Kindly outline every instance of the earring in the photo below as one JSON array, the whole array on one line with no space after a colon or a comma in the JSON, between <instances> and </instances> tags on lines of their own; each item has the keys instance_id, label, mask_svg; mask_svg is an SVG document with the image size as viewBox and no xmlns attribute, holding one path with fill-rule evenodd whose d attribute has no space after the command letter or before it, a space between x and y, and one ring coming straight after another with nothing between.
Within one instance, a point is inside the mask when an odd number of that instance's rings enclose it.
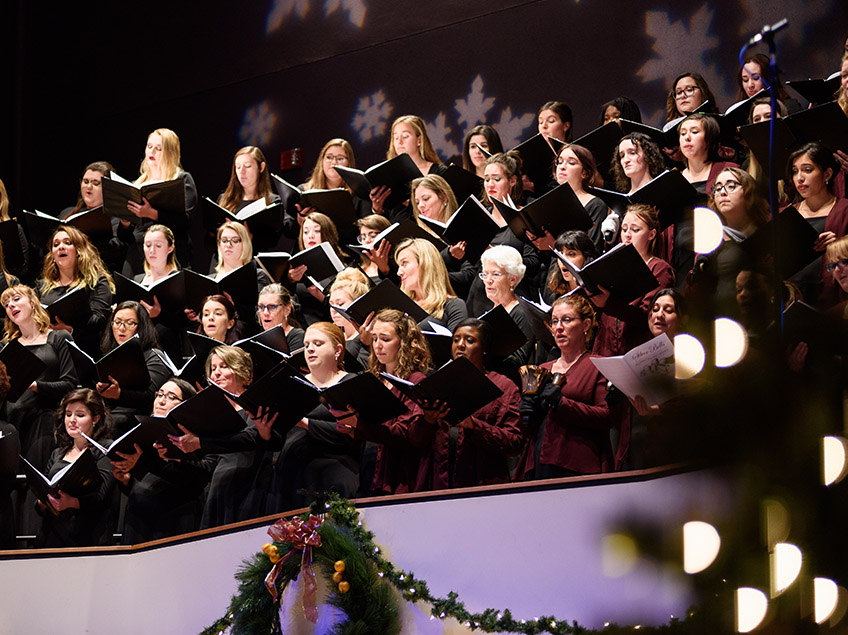
<instances>
[{"instance_id":1,"label":"earring","mask_svg":"<svg viewBox=\"0 0 848 635\"><path fill-rule=\"evenodd\" d=\"M588 330L585 330L584 333L584 335L588 335Z\"/></svg>"},{"instance_id":2,"label":"earring","mask_svg":"<svg viewBox=\"0 0 848 635\"><path fill-rule=\"evenodd\" d=\"M338 361L340 356L339 352L338 354L337 352L335 355L335 360Z\"/></svg>"}]
</instances>

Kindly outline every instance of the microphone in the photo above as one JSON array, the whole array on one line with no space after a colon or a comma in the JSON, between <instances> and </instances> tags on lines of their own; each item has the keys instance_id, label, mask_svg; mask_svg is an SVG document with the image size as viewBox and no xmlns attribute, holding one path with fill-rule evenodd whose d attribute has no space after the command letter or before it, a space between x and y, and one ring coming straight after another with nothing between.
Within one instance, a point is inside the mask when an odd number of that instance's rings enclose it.
<instances>
[{"instance_id":1,"label":"microphone","mask_svg":"<svg viewBox=\"0 0 848 635\"><path fill-rule=\"evenodd\" d=\"M759 32L749 39L747 44L749 47L757 44L765 39L771 39L776 32L788 26L788 20L785 18L770 26L766 24Z\"/></svg>"}]
</instances>

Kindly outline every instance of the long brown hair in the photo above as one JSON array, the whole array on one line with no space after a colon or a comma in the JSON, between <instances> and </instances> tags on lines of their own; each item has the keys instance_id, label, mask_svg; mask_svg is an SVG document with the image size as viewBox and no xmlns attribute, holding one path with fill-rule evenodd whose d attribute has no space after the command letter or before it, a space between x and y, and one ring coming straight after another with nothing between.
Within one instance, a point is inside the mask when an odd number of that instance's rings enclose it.
<instances>
[{"instance_id":1,"label":"long brown hair","mask_svg":"<svg viewBox=\"0 0 848 635\"><path fill-rule=\"evenodd\" d=\"M340 146L344 151L347 157L348 161L344 167L356 168L353 148L347 140L340 138L335 138L330 140L324 145L319 154L315 165L312 171L309 179L305 184L305 189L327 189L327 182L323 167L324 158L329 149L334 146ZM343 180L342 187L347 190L351 191L349 186Z\"/></svg>"},{"instance_id":2,"label":"long brown hair","mask_svg":"<svg viewBox=\"0 0 848 635\"><path fill-rule=\"evenodd\" d=\"M250 155L260 169L257 185L257 192L260 198L265 198L266 205L271 203L273 192L270 181L269 171L265 157L261 150L255 146L245 146L237 151L234 157L229 182L220 200L220 206L232 212L243 202L245 193L236 173L236 159L243 155Z\"/></svg>"},{"instance_id":3,"label":"long brown hair","mask_svg":"<svg viewBox=\"0 0 848 635\"><path fill-rule=\"evenodd\" d=\"M431 353L426 340L415 321L405 313L395 309L383 309L376 314L374 322L380 321L392 325L400 341L397 355L396 376L406 379L415 371L426 372L431 366ZM372 345L368 370L379 377L379 373L385 371L385 365L378 361Z\"/></svg>"}]
</instances>

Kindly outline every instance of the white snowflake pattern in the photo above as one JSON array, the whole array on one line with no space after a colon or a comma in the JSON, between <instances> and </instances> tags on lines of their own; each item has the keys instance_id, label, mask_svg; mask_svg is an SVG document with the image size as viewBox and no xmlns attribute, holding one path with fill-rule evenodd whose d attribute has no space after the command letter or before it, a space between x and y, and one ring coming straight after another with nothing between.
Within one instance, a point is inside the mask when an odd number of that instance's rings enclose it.
<instances>
[{"instance_id":1,"label":"white snowflake pattern","mask_svg":"<svg viewBox=\"0 0 848 635\"><path fill-rule=\"evenodd\" d=\"M302 20L309 11L310 0L273 0L273 4L266 18L266 35L280 27L283 23L292 13L296 13Z\"/></svg>"},{"instance_id":2,"label":"white snowflake pattern","mask_svg":"<svg viewBox=\"0 0 848 635\"><path fill-rule=\"evenodd\" d=\"M358 103L357 110L351 121L351 126L358 134L361 142L369 141L374 138L382 136L385 132L389 118L393 109L393 105L387 101L384 93L381 89L374 93L360 98Z\"/></svg>"},{"instance_id":3,"label":"white snowflake pattern","mask_svg":"<svg viewBox=\"0 0 848 635\"><path fill-rule=\"evenodd\" d=\"M663 80L663 88L667 89L675 77L683 72L697 72L703 76L720 102L729 104L732 100L732 95L728 93L724 80L714 65L707 65L705 61L707 53L719 46L719 38L715 35L709 35L714 13L708 4L704 4L689 19L688 24L681 21L670 22L668 13L660 11L646 11L646 34L654 39L653 50L656 55L645 63L637 72L645 84L657 80ZM662 115L663 109L646 116L644 120L658 120Z\"/></svg>"},{"instance_id":4,"label":"white snowflake pattern","mask_svg":"<svg viewBox=\"0 0 848 635\"><path fill-rule=\"evenodd\" d=\"M277 114L272 110L268 101L264 101L247 109L239 132L239 136L242 142L248 145L263 146L268 145L271 139L273 131L277 121Z\"/></svg>"},{"instance_id":5,"label":"white snowflake pattern","mask_svg":"<svg viewBox=\"0 0 848 635\"><path fill-rule=\"evenodd\" d=\"M449 139L452 130L450 126L446 125L446 113L440 112L433 122L426 122L426 126L429 137L438 154L445 159L459 154L459 149L457 144Z\"/></svg>"},{"instance_id":6,"label":"white snowflake pattern","mask_svg":"<svg viewBox=\"0 0 848 635\"><path fill-rule=\"evenodd\" d=\"M349 23L361 28L364 22L366 8L363 0L325 0L324 5L324 15L328 16L337 10L347 11Z\"/></svg>"},{"instance_id":7,"label":"white snowflake pattern","mask_svg":"<svg viewBox=\"0 0 848 635\"><path fill-rule=\"evenodd\" d=\"M501 139L504 148L511 148L519 144L524 138L524 134L527 128L532 125L535 119L535 115L531 112L520 115L513 116L511 108L508 106L501 111L499 122L493 124Z\"/></svg>"},{"instance_id":8,"label":"white snowflake pattern","mask_svg":"<svg viewBox=\"0 0 848 635\"><path fill-rule=\"evenodd\" d=\"M495 97L486 97L483 92L484 82L482 76L478 74L472 82L468 95L463 99L459 99L455 100L455 109L459 115L458 120L458 124L464 124L464 128L462 131L463 138L471 128L479 123L486 121L486 114L494 107L495 101Z\"/></svg>"},{"instance_id":9,"label":"white snowflake pattern","mask_svg":"<svg viewBox=\"0 0 848 635\"><path fill-rule=\"evenodd\" d=\"M739 27L740 44L761 30L764 25L774 24L784 17L788 19L789 28L781 32L776 38L785 38L795 45L801 45L803 34L807 31L807 27L828 15L833 11L835 3L822 1L801 3L776 3L771 0L742 0L739 7L742 11L740 18L745 18L738 21ZM766 51L761 44L755 51Z\"/></svg>"}]
</instances>

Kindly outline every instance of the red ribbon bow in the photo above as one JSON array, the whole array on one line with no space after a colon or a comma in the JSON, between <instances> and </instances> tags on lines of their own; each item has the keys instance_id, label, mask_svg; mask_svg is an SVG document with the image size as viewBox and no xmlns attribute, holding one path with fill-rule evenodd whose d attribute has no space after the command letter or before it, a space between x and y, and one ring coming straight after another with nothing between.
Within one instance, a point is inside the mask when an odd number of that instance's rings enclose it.
<instances>
[{"instance_id":1,"label":"red ribbon bow","mask_svg":"<svg viewBox=\"0 0 848 635\"><path fill-rule=\"evenodd\" d=\"M304 617L313 623L317 623L318 616L317 603L317 583L312 565L312 547L320 547L322 543L318 530L322 523L322 519L311 514L305 522L301 517L295 517L290 522L283 519L279 520L268 529L268 533L275 541L290 544L292 549L282 558L275 563L272 569L265 578L265 585L276 602L279 599L276 586L276 580L283 565L297 551L303 551L301 563L301 579L304 586L303 597Z\"/></svg>"}]
</instances>

